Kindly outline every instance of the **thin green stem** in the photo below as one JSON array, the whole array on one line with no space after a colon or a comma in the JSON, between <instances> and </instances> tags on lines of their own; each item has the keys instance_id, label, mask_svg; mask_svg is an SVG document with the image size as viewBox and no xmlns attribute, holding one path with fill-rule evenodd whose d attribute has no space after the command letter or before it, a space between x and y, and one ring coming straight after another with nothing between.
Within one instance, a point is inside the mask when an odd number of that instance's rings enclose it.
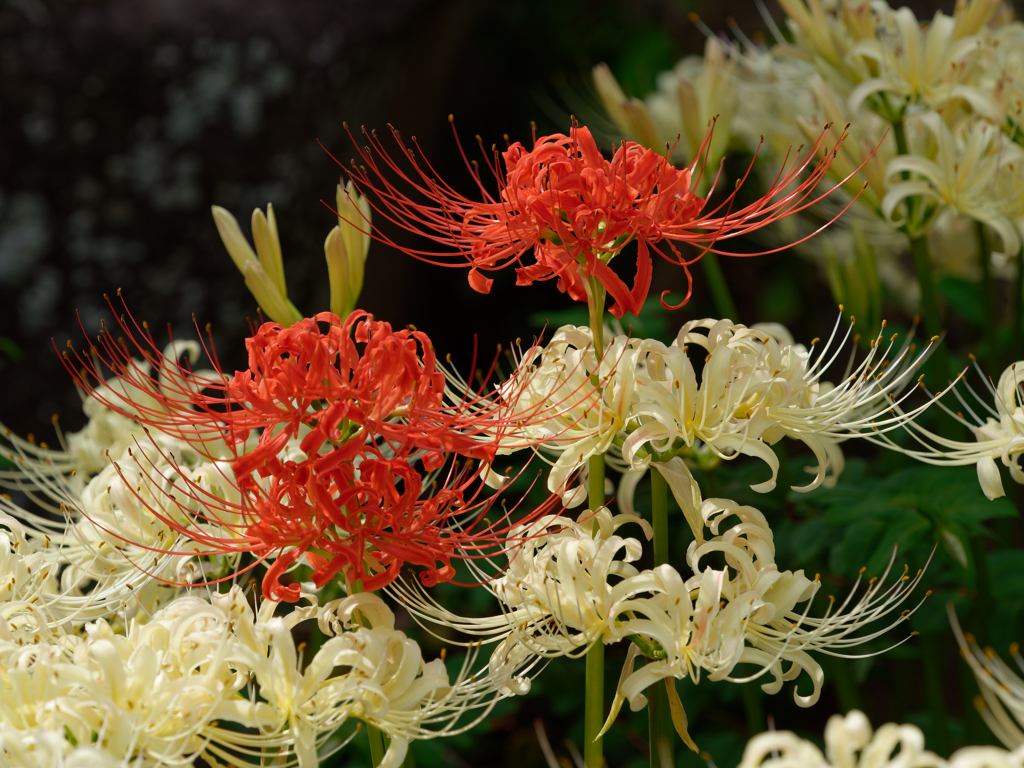
<instances>
[{"instance_id":1,"label":"thin green stem","mask_svg":"<svg viewBox=\"0 0 1024 768\"><path fill-rule=\"evenodd\" d=\"M648 707L651 768L661 768L664 756L668 758L670 766L674 764L673 755L674 733L667 693L663 686L659 684L648 689ZM669 563L668 488L667 482L658 470L651 468L653 547L654 567Z\"/></svg>"},{"instance_id":2,"label":"thin green stem","mask_svg":"<svg viewBox=\"0 0 1024 768\"><path fill-rule=\"evenodd\" d=\"M601 768L604 762L603 753L603 737L597 737L603 727L604 715L604 650L603 638L598 638L586 655L584 732L584 761L586 768ZM588 310L596 357L599 362L603 355L603 323L604 303L606 292L599 280L590 277L587 284ZM596 511L605 504L605 458L602 454L593 456L588 461L588 486L589 508ZM598 534L599 526L596 519L593 524L594 535ZM601 386L598 379L594 386Z\"/></svg>"},{"instance_id":3,"label":"thin green stem","mask_svg":"<svg viewBox=\"0 0 1024 768\"><path fill-rule=\"evenodd\" d=\"M385 753L384 736L382 732L374 726L367 724L367 733L369 741L372 765L379 766L383 759Z\"/></svg>"},{"instance_id":4,"label":"thin green stem","mask_svg":"<svg viewBox=\"0 0 1024 768\"><path fill-rule=\"evenodd\" d=\"M604 714L604 646L602 638L598 638L586 655L584 746L584 761L587 768L600 768L603 764L603 737L597 736L603 726ZM603 454L591 457L588 462L589 490L590 509L596 510L604 504L605 459ZM598 525L595 519L593 532L597 533Z\"/></svg>"},{"instance_id":5,"label":"thin green stem","mask_svg":"<svg viewBox=\"0 0 1024 768\"><path fill-rule=\"evenodd\" d=\"M717 256L715 253L709 251L700 258L710 289L715 310L720 319L728 318L735 322L739 322L738 312Z\"/></svg>"},{"instance_id":6,"label":"thin green stem","mask_svg":"<svg viewBox=\"0 0 1024 768\"><path fill-rule=\"evenodd\" d=\"M921 656L924 669L925 689L928 700L928 710L932 728L929 743L938 754L948 758L951 750L948 715L946 709L944 682L948 675L948 665L942 658L939 646L940 638L932 635L920 635Z\"/></svg>"},{"instance_id":7,"label":"thin green stem","mask_svg":"<svg viewBox=\"0 0 1024 768\"><path fill-rule=\"evenodd\" d=\"M595 346L595 353L599 361L603 355L603 317L606 292L604 286L595 278L590 278L587 285L588 307L590 324Z\"/></svg>"},{"instance_id":8,"label":"thin green stem","mask_svg":"<svg viewBox=\"0 0 1024 768\"><path fill-rule=\"evenodd\" d=\"M923 317L925 330L929 337L940 335L944 327L938 301L934 275L927 239L920 220L922 202L920 196L911 196L907 202L907 218L901 229L906 233L909 239L916 274L921 294L921 310ZM936 383L940 389L945 385L949 376L948 357L945 346L941 344L934 350L929 367L939 379ZM909 151L903 119L892 120L893 132L898 154L907 155ZM903 179L909 178L909 172L903 172Z\"/></svg>"},{"instance_id":9,"label":"thin green stem","mask_svg":"<svg viewBox=\"0 0 1024 768\"><path fill-rule=\"evenodd\" d=\"M910 240L911 250L921 295L921 308L925 330L929 338L941 335L943 327L928 244L923 234ZM933 388L941 389L946 385L949 374L948 358L945 343L937 344L932 356L932 368L939 380L933 383Z\"/></svg>"},{"instance_id":10,"label":"thin green stem","mask_svg":"<svg viewBox=\"0 0 1024 768\"><path fill-rule=\"evenodd\" d=\"M984 315L984 334L986 342L988 359L998 365L999 360L998 337L997 333L999 320L997 311L998 307L995 285L991 273L991 250L985 232L985 226L981 221L975 221L975 228L979 246L979 260L981 269Z\"/></svg>"},{"instance_id":11,"label":"thin green stem","mask_svg":"<svg viewBox=\"0 0 1024 768\"><path fill-rule=\"evenodd\" d=\"M854 679L852 661L840 658L830 658L829 663L829 669L835 683L837 696L839 700L841 710L845 713L855 710L863 710L863 706L857 683Z\"/></svg>"},{"instance_id":12,"label":"thin green stem","mask_svg":"<svg viewBox=\"0 0 1024 768\"><path fill-rule=\"evenodd\" d=\"M381 763L386 750L385 737L382 731L367 723L367 733L371 756L372 765L377 766ZM348 595L360 594L364 591L361 580L357 579L352 581L346 581ZM354 616L361 626L366 628L370 628L369 622L357 611Z\"/></svg>"},{"instance_id":13,"label":"thin green stem","mask_svg":"<svg viewBox=\"0 0 1024 768\"><path fill-rule=\"evenodd\" d=\"M906 137L905 128L902 119L892 121L893 130L893 134L897 148L897 153L901 155L909 154L908 144Z\"/></svg>"},{"instance_id":14,"label":"thin green stem","mask_svg":"<svg viewBox=\"0 0 1024 768\"><path fill-rule=\"evenodd\" d=\"M1011 360L1020 354L1022 347L1022 337L1024 337L1024 248L1017 252L1017 273L1014 290L1014 306L1010 348L1011 352Z\"/></svg>"},{"instance_id":15,"label":"thin green stem","mask_svg":"<svg viewBox=\"0 0 1024 768\"><path fill-rule=\"evenodd\" d=\"M762 694L759 683L755 681L745 683L741 685L748 726L748 734L750 738L765 730L766 722L761 698Z\"/></svg>"}]
</instances>

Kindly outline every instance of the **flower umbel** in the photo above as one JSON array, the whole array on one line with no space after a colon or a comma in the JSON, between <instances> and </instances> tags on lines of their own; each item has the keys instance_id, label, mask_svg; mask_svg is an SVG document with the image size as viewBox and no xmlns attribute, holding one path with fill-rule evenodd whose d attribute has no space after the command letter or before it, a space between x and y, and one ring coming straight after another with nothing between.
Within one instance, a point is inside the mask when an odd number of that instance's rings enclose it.
<instances>
[{"instance_id":1,"label":"flower umbel","mask_svg":"<svg viewBox=\"0 0 1024 768\"><path fill-rule=\"evenodd\" d=\"M694 192L703 172L703 149L688 168L675 169L669 148L662 154L633 142L623 142L606 161L587 127L573 126L568 135L556 134L536 139L530 151L517 141L492 160L484 150L485 163L499 184L496 197L486 190L477 162L466 162L483 200L472 200L438 179L426 159L421 161L393 128L392 134L411 172L388 154L376 133L366 132L371 146L358 149L362 165L354 162L349 172L356 188L376 193L375 210L386 219L407 230L454 249L454 254L400 246L378 232L375 236L410 255L437 265L469 267L469 284L478 292L489 293L493 280L483 274L515 265L518 286L551 279L574 299L602 307L605 290L615 301L609 311L618 318L627 312L638 314L650 289L652 272L651 250L687 270L701 255L687 259L676 246L685 243L721 254L718 243L751 232L812 205L827 194L813 195L842 139L818 161L814 161L827 136L827 130L804 154L797 154L761 199L734 211L735 190L714 207ZM630 287L608 265L633 240L638 244L636 273ZM387 178L393 172L411 189L411 195ZM704 140L704 149L711 140L710 128Z\"/></svg>"},{"instance_id":2,"label":"flower umbel","mask_svg":"<svg viewBox=\"0 0 1024 768\"><path fill-rule=\"evenodd\" d=\"M482 495L478 462L489 463L497 450L492 435L502 432L487 412L444 403L444 374L437 368L431 341L420 331L396 331L360 311L344 320L327 312L286 327L267 322L247 342L250 367L229 377L220 370L195 374L189 366L159 354L148 331L139 342L125 320L120 321L126 340L101 332L95 357L76 356L78 381L114 410L184 441L197 452L228 464L220 470L231 493L214 493L179 469L172 456L150 456L143 449L130 454L131 470L114 465L123 480L126 471L143 479L123 484L155 518L200 546L195 555L249 552L273 561L264 580L264 595L279 600L298 600L298 585L284 586L280 577L304 555L314 570L313 580L320 587L339 573L372 591L394 579L404 563L421 566L426 584L453 578L452 556L504 544L506 510L495 521L483 520L495 497ZM98 388L104 365L116 375L115 386ZM171 503L152 503L152 492L161 492ZM131 345L146 358L141 363L131 358ZM552 500L532 514L551 510Z\"/></svg>"}]
</instances>

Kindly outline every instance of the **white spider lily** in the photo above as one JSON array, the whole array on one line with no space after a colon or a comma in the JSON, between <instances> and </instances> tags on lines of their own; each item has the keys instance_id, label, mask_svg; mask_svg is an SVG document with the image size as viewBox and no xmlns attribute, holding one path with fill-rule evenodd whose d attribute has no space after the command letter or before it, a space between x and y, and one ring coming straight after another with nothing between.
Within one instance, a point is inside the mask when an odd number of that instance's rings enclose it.
<instances>
[{"instance_id":1,"label":"white spider lily","mask_svg":"<svg viewBox=\"0 0 1024 768\"><path fill-rule=\"evenodd\" d=\"M995 736L1009 748L1024 754L1024 681L1021 677L1024 672L1024 662L1018 642L1012 643L1009 650L1017 669L1008 664L990 647L981 648L972 635L962 631L951 605L948 609L950 621L961 650L961 654L972 670L980 688L981 696L976 698L975 705L981 716Z\"/></svg>"},{"instance_id":2,"label":"white spider lily","mask_svg":"<svg viewBox=\"0 0 1024 768\"><path fill-rule=\"evenodd\" d=\"M179 597L142 624L132 620L125 636L116 635L105 620L86 625L84 633L26 646L0 636L0 743L9 756L41 744L67 761L75 746L95 743L109 763L123 761L132 765L188 765L198 758L224 765L250 766L252 758L271 759L283 765L318 766L318 751L343 721L355 716L392 737L382 767L396 768L404 758L410 740L458 733L477 723L506 692L490 677L468 678L471 653L457 681L450 681L442 659L424 663L419 647L394 628L394 615L375 595L354 595L318 608L314 602L280 618L273 615L278 604L266 602L255 613L238 587L209 601L194 596ZM291 635L295 625L315 618L330 637L306 665Z\"/></svg>"},{"instance_id":3,"label":"white spider lily","mask_svg":"<svg viewBox=\"0 0 1024 768\"><path fill-rule=\"evenodd\" d=\"M807 578L802 572L780 571L774 563L774 542L765 518L757 510L717 498L700 502L700 523L709 527L713 538L692 543L687 558L693 575L686 579L669 564L642 571L633 566L643 552L640 540L618 534L620 527L635 522L649 537L650 525L634 515L613 515L605 508L584 512L576 522L559 515L539 519L510 533L507 568L490 584L504 615L483 620L459 618L436 603L414 582L397 581L388 588L418 620L443 625L498 643L489 660L493 675L523 665L528 658L579 657L595 643L633 642L608 719L608 726L626 700L635 711L646 704L645 689L667 678L726 680L745 683L769 674L773 679L762 686L766 692L777 693L785 682L807 672L814 686L808 695L793 694L801 706L813 705L820 693L824 673L808 652L844 656L854 646L875 638L908 619L916 608L902 611L888 626L859 634L860 630L898 609L922 577L899 576L891 586L883 587L889 568L858 597L861 575L838 608L832 599L823 616L811 615L811 600L821 588L820 580ZM713 551L724 555L726 566L719 570L702 563ZM733 674L738 664L753 664L758 670L744 677ZM635 673L632 664L640 651L649 658ZM730 518L738 521L726 530L722 523Z\"/></svg>"},{"instance_id":4,"label":"white spider lily","mask_svg":"<svg viewBox=\"0 0 1024 768\"><path fill-rule=\"evenodd\" d=\"M636 626L635 634L657 643L661 650L642 669L620 681L618 700L629 700L634 711L643 705L642 690L665 677L700 679L703 669L710 679L746 683L768 674L775 678L761 687L769 694L780 692L783 683L807 672L814 686L806 696L794 689L794 699L799 706L812 706L818 699L824 677L821 667L809 654L813 650L834 656L848 656L848 649L878 637L909 618L917 607L904 611L888 625L861 635L856 633L899 608L923 576L923 569L912 579L905 573L883 590L892 563L880 577L871 579L863 595L855 599L863 574L863 568L847 598L836 608L833 598L823 616L810 616L811 601L821 588L819 579L810 580L802 572L779 571L774 562L774 543L768 523L758 510L721 499L704 500L699 513L715 537L704 543L692 542L687 557L694 575L683 584L668 566L660 566L652 571L659 584L652 590L664 596L647 601L646 619L663 625L660 633L623 620L622 626ZM720 571L701 566L700 560L713 551L724 554L727 567ZM734 676L735 666L746 663L760 668L751 675ZM723 521L734 517L740 521L718 535ZM616 606L618 614L630 609L624 604ZM663 613L649 609L657 604ZM807 602L801 611L795 605Z\"/></svg>"},{"instance_id":5,"label":"white spider lily","mask_svg":"<svg viewBox=\"0 0 1024 768\"><path fill-rule=\"evenodd\" d=\"M882 211L887 220L895 224L898 206L909 197L922 196L926 199L933 200L955 212L987 224L999 233L1005 254L1013 256L1020 248L1019 236L1010 215L1014 206L1014 196L1005 194L1015 178L1019 177L1024 158L1024 154L1018 145L1007 139L997 127L984 120L966 123L956 131L951 130L937 112L930 112L915 118L933 134L934 158L914 154L895 157L887 163L886 172L889 179L889 190L882 202ZM908 171L918 177L896 183L890 180Z\"/></svg>"},{"instance_id":6,"label":"white spider lily","mask_svg":"<svg viewBox=\"0 0 1024 768\"><path fill-rule=\"evenodd\" d=\"M965 382L965 386L975 401L974 406L957 391L958 402L968 416L959 411L955 413L941 402L939 406L975 434L977 442L966 442L949 439L909 422L907 428L916 443L911 447L897 445L883 435L876 440L881 444L904 453L920 461L934 465L957 466L976 465L981 489L990 500L1005 495L999 470L997 460L1009 469L1011 479L1020 484L1024 484L1024 468L1020 465L1024 451L1024 359L1010 365L1002 374L997 385L993 387L975 363L992 401L992 406Z\"/></svg>"},{"instance_id":7,"label":"white spider lily","mask_svg":"<svg viewBox=\"0 0 1024 768\"><path fill-rule=\"evenodd\" d=\"M1024 749L1011 752L992 747L966 747L957 751L947 760L925 750L924 735L917 726L888 723L873 731L867 718L862 712L854 710L845 716L835 715L829 719L824 732L825 754L812 742L788 731L771 731L757 735L748 742L738 768L849 768L853 766L876 768L1021 768L1024 764Z\"/></svg>"},{"instance_id":8,"label":"white spider lily","mask_svg":"<svg viewBox=\"0 0 1024 768\"><path fill-rule=\"evenodd\" d=\"M928 25L922 26L908 7L902 7L894 11L886 8L882 28L872 37L858 41L852 48L849 55L864 60L869 70L877 74L859 83L848 96L851 110L855 112L862 102L874 94L890 94L908 102L921 102L932 108L939 108L953 100L961 99L969 103L976 112L998 119L998 110L990 95L971 83L972 65L982 47L982 39L976 35L996 11L999 3L994 0L976 0L954 17L938 12Z\"/></svg>"},{"instance_id":9,"label":"white spider lily","mask_svg":"<svg viewBox=\"0 0 1024 768\"><path fill-rule=\"evenodd\" d=\"M647 348L658 343L620 336L610 339L599 363L590 328L565 326L557 330L546 347L535 345L527 350L511 379L499 388L496 396L509 403L521 427L501 439L502 452L535 446L559 454L549 474L548 485L553 492L562 492L567 506L576 506L586 499L585 487L567 490L569 479L591 456L606 453L625 427L633 400L635 378L622 372L635 370L638 359Z\"/></svg>"},{"instance_id":10,"label":"white spider lily","mask_svg":"<svg viewBox=\"0 0 1024 768\"><path fill-rule=\"evenodd\" d=\"M931 402L905 410L897 408L912 394L915 370L930 352L935 338L915 358L909 341L897 348L895 335L886 341L880 333L859 365L851 359L837 385L822 380L839 356L851 330L838 342L838 324L818 355L793 342L782 326L745 327L724 319L687 322L672 345L620 336L610 339L599 365L589 329L566 326L544 347L530 347L512 378L500 388L498 396L523 417L518 428L500 439L505 452L539 444L540 450L558 454L548 479L549 490L562 493L568 507L583 502L585 487L568 488L572 477L591 456L606 452L610 465L625 472L627 489L652 463L665 475L684 512L692 510L691 478L671 460L706 449L723 460L743 454L758 457L771 467L771 478L752 487L762 492L774 489L779 460L769 446L786 436L803 441L819 461L813 481L794 490L805 491L834 480L845 464L839 443L853 437L876 437L906 425ZM708 352L699 382L690 357L690 348L700 347ZM632 509L627 492L624 509Z\"/></svg>"},{"instance_id":11,"label":"white spider lily","mask_svg":"<svg viewBox=\"0 0 1024 768\"><path fill-rule=\"evenodd\" d=\"M126 621L138 612L152 613L178 593L182 585L195 582L227 563L199 559L184 537L174 532L167 521L193 524L203 498L231 501L238 493L229 464L198 453L187 444L155 430L145 431L138 423L103 406L95 397L88 397L83 404L90 421L81 432L58 436L63 450L52 450L44 443L22 439L6 431L7 453L12 457L13 469L0 471L0 485L22 494L30 504L19 503L9 496L0 497L0 514L18 523L3 523L9 529L7 557L19 560L8 569L7 591L0 587L0 604L12 603L3 610L17 610L22 603L30 604L47 627L68 629L97 618L112 617ZM196 353L197 346L177 342L167 354ZM26 569L33 574L31 582L21 574Z\"/></svg>"}]
</instances>

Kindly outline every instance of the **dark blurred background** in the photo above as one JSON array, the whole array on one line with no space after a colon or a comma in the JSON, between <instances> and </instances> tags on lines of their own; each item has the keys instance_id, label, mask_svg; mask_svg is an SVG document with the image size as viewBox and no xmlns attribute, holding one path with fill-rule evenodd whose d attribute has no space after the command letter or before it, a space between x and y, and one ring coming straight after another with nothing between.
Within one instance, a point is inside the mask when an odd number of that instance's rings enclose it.
<instances>
[{"instance_id":1,"label":"dark blurred background","mask_svg":"<svg viewBox=\"0 0 1024 768\"><path fill-rule=\"evenodd\" d=\"M765 27L749 0L593 0L492 2L407 0L245 0L106 0L95 2L2 0L0 21L0 422L21 433L48 434L50 414L57 412L68 429L81 425L79 401L51 343L80 338L78 321L93 334L108 311L102 294L121 290L135 316L188 337L193 313L201 325L212 323L219 351L228 365L241 364L241 343L256 306L220 242L209 211L212 203L228 208L247 229L253 207L274 203L280 229L290 298L307 314L328 308L323 239L336 221L320 200L332 201L340 170L317 142L345 161L354 153L342 125L385 128L388 123L413 136L445 179L470 191L470 182L450 132L449 112L466 143L529 139L531 119L541 134L567 130L570 115L598 109L588 75L593 64L607 61L629 93L641 96L654 87L654 76L684 55L701 53L704 37L687 16L696 11L713 30L725 30L730 16L749 34ZM570 305L551 283L516 290L512 274L498 276L490 297L470 291L463 272L432 268L374 244L367 263L362 307L398 326L413 323L432 336L439 351L467 357L477 333L482 349L539 331L538 321ZM566 738L580 739L582 663L555 663L538 684L538 694L509 705L471 735L423 747L421 765L440 758L457 765L538 764L532 719L540 716L557 751ZM839 707L831 687L813 711L795 709L789 684L778 696L745 703L737 686L681 684L694 736L724 766L733 764L753 722L774 714L776 726L815 734ZM824 280L808 266L777 270L787 255L725 264L743 321L806 322L805 297L821 295L823 317L835 317ZM922 692L909 671L901 681L898 654L870 708L874 722L924 706ZM607 740L610 765L645 759L646 715L639 712ZM697 270L695 299L670 324L712 314ZM685 286L678 269L656 265L655 291ZM912 4L920 17L954 6L949 2ZM609 683L618 675L617 655L609 655ZM868 677L846 670L856 690Z\"/></svg>"}]
</instances>

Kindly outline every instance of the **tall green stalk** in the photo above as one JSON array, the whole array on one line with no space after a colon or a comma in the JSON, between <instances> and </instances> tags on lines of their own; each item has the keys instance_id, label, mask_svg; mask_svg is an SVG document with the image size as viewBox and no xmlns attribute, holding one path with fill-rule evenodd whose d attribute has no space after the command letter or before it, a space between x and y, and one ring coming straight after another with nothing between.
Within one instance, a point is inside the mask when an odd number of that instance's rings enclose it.
<instances>
[{"instance_id":1,"label":"tall green stalk","mask_svg":"<svg viewBox=\"0 0 1024 768\"><path fill-rule=\"evenodd\" d=\"M382 761L386 750L385 737L382 731L367 723L367 735L370 749L372 766L378 766ZM347 583L347 590L349 595L358 594L364 592L361 579L357 579ZM354 616L361 626L369 629L369 624L357 611Z\"/></svg>"},{"instance_id":2,"label":"tall green stalk","mask_svg":"<svg viewBox=\"0 0 1024 768\"><path fill-rule=\"evenodd\" d=\"M648 707L651 768L661 768L663 754L667 753L670 760L669 765L674 765L674 732L667 692L662 684L652 686L648 691ZM669 562L668 492L668 485L662 474L652 467L651 472L653 545L655 567Z\"/></svg>"},{"instance_id":3,"label":"tall green stalk","mask_svg":"<svg viewBox=\"0 0 1024 768\"><path fill-rule=\"evenodd\" d=\"M1022 346L1022 339L1024 339L1024 248L1017 252L1017 275L1015 283L1013 322L1011 333L1011 361L1021 354Z\"/></svg>"},{"instance_id":4,"label":"tall green stalk","mask_svg":"<svg viewBox=\"0 0 1024 768\"><path fill-rule=\"evenodd\" d=\"M602 638L598 638L586 655L584 734L584 761L586 768L600 768L603 764L603 737L598 737L604 722L604 646ZM604 289L599 282L591 280L591 289L588 293L591 327L597 361L603 356L603 317ZM589 509L596 510L604 505L605 461L603 454L592 456L588 461L588 487ZM599 527L595 518L593 529L595 536Z\"/></svg>"},{"instance_id":5,"label":"tall green stalk","mask_svg":"<svg viewBox=\"0 0 1024 768\"><path fill-rule=\"evenodd\" d=\"M738 312L717 256L714 252L707 251L701 258L701 263L710 289L715 310L720 319L728 318L735 322L740 322Z\"/></svg>"},{"instance_id":6,"label":"tall green stalk","mask_svg":"<svg viewBox=\"0 0 1024 768\"><path fill-rule=\"evenodd\" d=\"M921 294L921 307L925 331L929 338L940 335L943 327L927 240L923 235L910 241L912 254ZM938 376L938 381L933 381L930 389L937 390L942 388L946 385L949 375L949 367L946 347L943 342L933 350L931 370Z\"/></svg>"},{"instance_id":7,"label":"tall green stalk","mask_svg":"<svg viewBox=\"0 0 1024 768\"><path fill-rule=\"evenodd\" d=\"M921 309L925 330L929 338L942 334L943 325L938 300L930 253L925 233L921 228L924 222L920 221L922 201L918 195L907 200L907 218L902 228L909 238L916 275L921 295ZM934 350L931 364L928 366L938 379L932 383L932 389L940 389L946 385L949 374L948 357L944 343ZM904 125L902 119L892 121L893 132L898 154L906 156L909 152ZM904 178L910 175L905 173Z\"/></svg>"},{"instance_id":8,"label":"tall green stalk","mask_svg":"<svg viewBox=\"0 0 1024 768\"><path fill-rule=\"evenodd\" d=\"M996 366L1000 367L998 339L997 331L999 322L998 311L998 305L994 281L991 272L991 249L985 234L985 227L981 222L975 221L975 228L979 246L979 256L982 278L982 285L984 320L983 324L987 350L988 360L993 361Z\"/></svg>"},{"instance_id":9,"label":"tall green stalk","mask_svg":"<svg viewBox=\"0 0 1024 768\"><path fill-rule=\"evenodd\" d=\"M951 754L951 746L949 730L949 723L944 692L944 681L949 673L947 661L941 657L940 638L929 634L920 636L921 657L924 670L925 689L928 700L928 708L932 729L930 743L935 751L944 758Z\"/></svg>"},{"instance_id":10,"label":"tall green stalk","mask_svg":"<svg viewBox=\"0 0 1024 768\"><path fill-rule=\"evenodd\" d=\"M604 646L602 638L598 638L586 655L585 700L584 741L584 761L587 768L600 768L603 764L603 738L597 735L602 729L604 718ZM590 510L596 510L604 504L605 461L603 455L595 455L588 460ZM594 528L596 534L598 524L595 519Z\"/></svg>"}]
</instances>

